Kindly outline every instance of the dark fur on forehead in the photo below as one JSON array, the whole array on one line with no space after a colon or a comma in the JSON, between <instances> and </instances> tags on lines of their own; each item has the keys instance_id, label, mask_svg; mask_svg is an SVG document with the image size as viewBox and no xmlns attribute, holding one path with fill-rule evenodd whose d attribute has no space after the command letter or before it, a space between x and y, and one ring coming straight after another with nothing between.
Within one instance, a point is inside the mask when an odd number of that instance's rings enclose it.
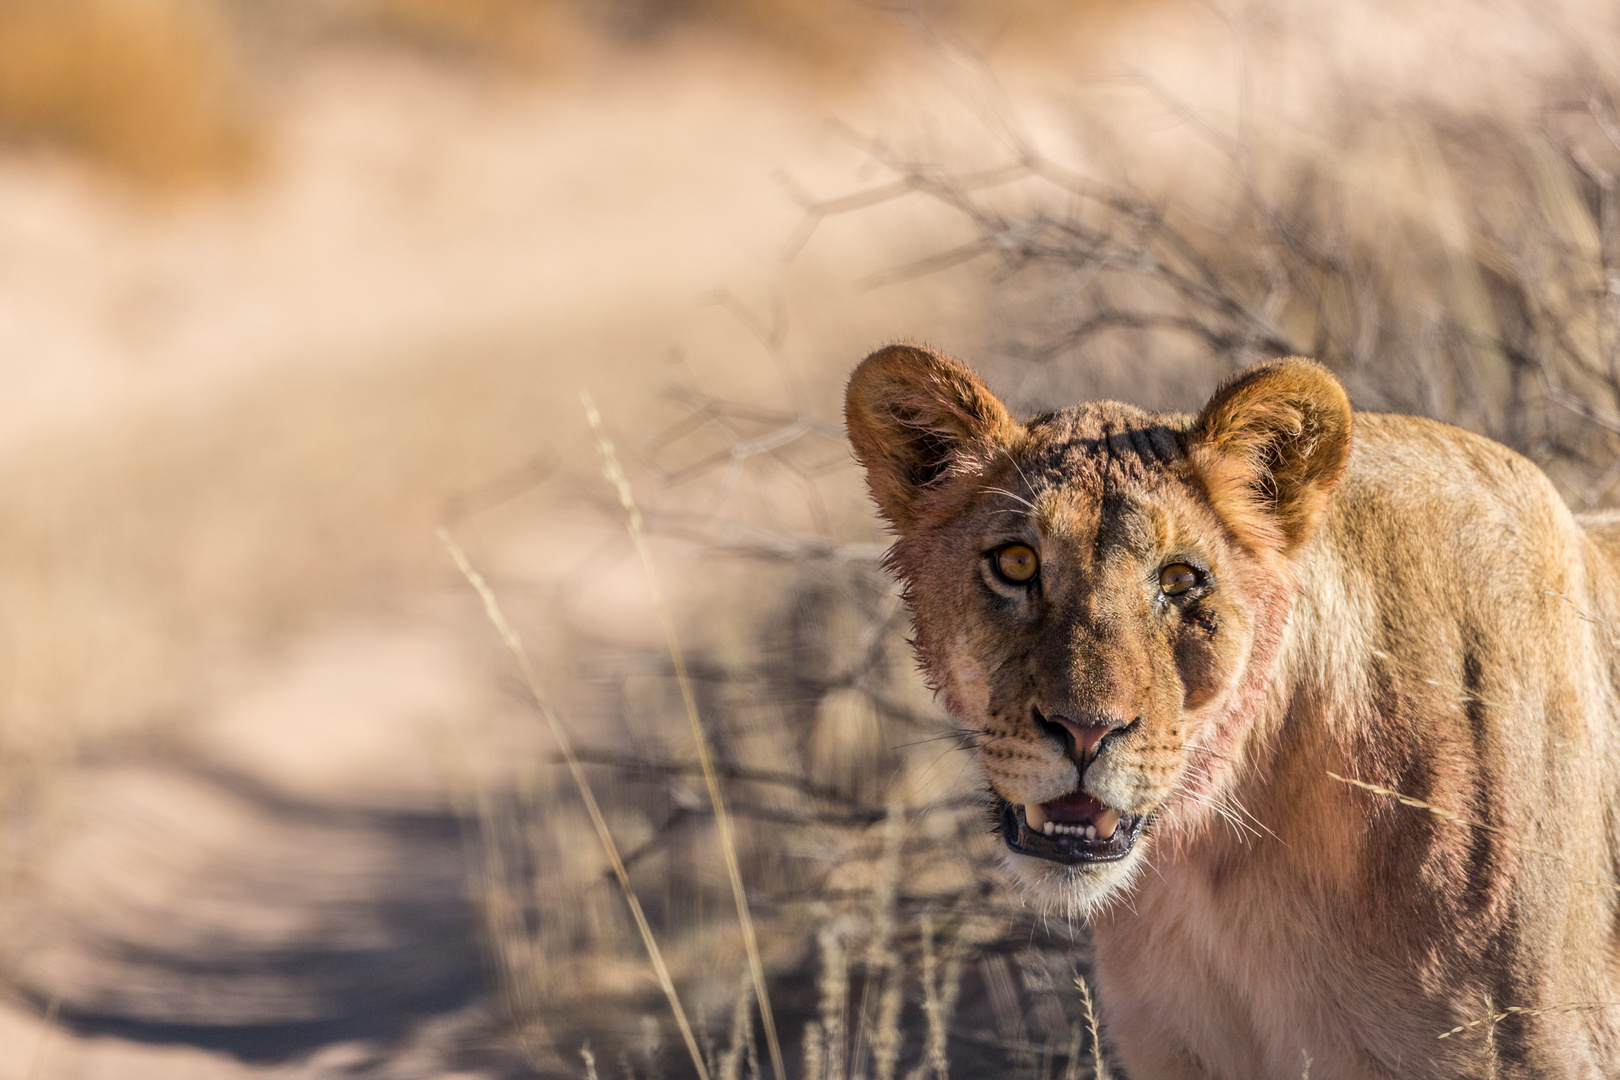
<instances>
[{"instance_id":1,"label":"dark fur on forehead","mask_svg":"<svg viewBox=\"0 0 1620 1080\"><path fill-rule=\"evenodd\" d=\"M1050 481L1072 485L1076 476L1095 475L1103 491L1121 485L1149 483L1164 475L1166 469L1186 459L1186 434L1192 418L1178 414L1155 414L1124 403L1105 401L1088 403L1035 417L1026 425L1033 438L1023 464L1030 481L1038 475Z\"/></svg>"}]
</instances>

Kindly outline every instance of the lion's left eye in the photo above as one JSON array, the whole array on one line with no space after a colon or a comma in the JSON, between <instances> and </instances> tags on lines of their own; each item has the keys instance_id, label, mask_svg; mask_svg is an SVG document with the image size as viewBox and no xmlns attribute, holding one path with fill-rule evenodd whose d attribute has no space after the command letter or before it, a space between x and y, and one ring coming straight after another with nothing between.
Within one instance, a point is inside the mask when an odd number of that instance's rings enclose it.
<instances>
[{"instance_id":1,"label":"lion's left eye","mask_svg":"<svg viewBox=\"0 0 1620 1080\"><path fill-rule=\"evenodd\" d=\"M1178 596L1190 591L1198 582L1198 573L1193 567L1180 563L1167 566L1160 572L1160 589L1165 596Z\"/></svg>"}]
</instances>

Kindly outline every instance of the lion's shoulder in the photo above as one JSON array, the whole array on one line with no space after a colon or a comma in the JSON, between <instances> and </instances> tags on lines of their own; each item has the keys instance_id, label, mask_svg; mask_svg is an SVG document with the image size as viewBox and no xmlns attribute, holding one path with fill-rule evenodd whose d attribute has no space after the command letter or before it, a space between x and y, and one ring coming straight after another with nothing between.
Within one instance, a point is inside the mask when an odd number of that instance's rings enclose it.
<instances>
[{"instance_id":1,"label":"lion's shoulder","mask_svg":"<svg viewBox=\"0 0 1620 1080\"><path fill-rule=\"evenodd\" d=\"M1497 571L1577 557L1581 528L1549 477L1532 461L1501 443L1452 425L1419 417L1357 412L1351 456L1323 530L1323 541L1346 553L1377 548L1386 560L1433 569L1430 558L1462 560L1475 569Z\"/></svg>"}]
</instances>

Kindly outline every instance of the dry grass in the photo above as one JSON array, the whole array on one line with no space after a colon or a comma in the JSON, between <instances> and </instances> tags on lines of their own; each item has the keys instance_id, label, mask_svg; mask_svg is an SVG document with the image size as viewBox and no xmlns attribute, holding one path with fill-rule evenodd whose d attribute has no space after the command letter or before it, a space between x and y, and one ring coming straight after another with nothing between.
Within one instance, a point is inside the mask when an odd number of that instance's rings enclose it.
<instances>
[{"instance_id":1,"label":"dry grass","mask_svg":"<svg viewBox=\"0 0 1620 1080\"><path fill-rule=\"evenodd\" d=\"M775 1080L787 1080L753 921L738 862L732 826L713 761L712 753L701 721L678 632L655 567L642 516L611 440L606 436L594 402L587 392L582 399L603 461L606 478L614 487L648 584L682 700L713 813L717 838L723 855L737 913Z\"/></svg>"}]
</instances>

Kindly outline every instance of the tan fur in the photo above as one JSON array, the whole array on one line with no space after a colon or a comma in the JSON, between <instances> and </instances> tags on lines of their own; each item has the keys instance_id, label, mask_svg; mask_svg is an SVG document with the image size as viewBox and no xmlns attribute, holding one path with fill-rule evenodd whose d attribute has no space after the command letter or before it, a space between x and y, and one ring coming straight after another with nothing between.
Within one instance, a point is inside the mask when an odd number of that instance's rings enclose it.
<instances>
[{"instance_id":1,"label":"tan fur","mask_svg":"<svg viewBox=\"0 0 1620 1080\"><path fill-rule=\"evenodd\" d=\"M1620 923L1616 782L1620 518L1574 518L1536 467L1500 445L1443 424L1407 417L1355 414L1330 374L1302 359L1258 366L1223 386L1199 417L1149 414L1120 403L1090 403L1018 424L965 366L920 346L895 346L871 355L852 376L846 406L853 447L898 538L889 560L905 585L921 659L949 709L979 733L976 753L993 793L1013 803L1045 803L1079 787L1109 806L1150 816L1138 845L1118 863L1071 866L1007 852L1010 874L1042 903L1090 919L1109 1037L1133 1080L1297 1080L1309 1055L1313 1080L1620 1077L1620 1008L1573 1008L1620 1001ZM1012 541L1033 546L1041 558L1037 587L1014 589L987 570L987 553ZM1072 758L1033 710L1114 730L1095 759ZM1329 778L1331 772L1409 794L1497 830L1469 829ZM1202 589L1172 600L1158 593L1158 571L1174 561L1205 567ZM1508 1018L1441 1040L1439 1034L1486 1016L1487 1004Z\"/></svg>"}]
</instances>

